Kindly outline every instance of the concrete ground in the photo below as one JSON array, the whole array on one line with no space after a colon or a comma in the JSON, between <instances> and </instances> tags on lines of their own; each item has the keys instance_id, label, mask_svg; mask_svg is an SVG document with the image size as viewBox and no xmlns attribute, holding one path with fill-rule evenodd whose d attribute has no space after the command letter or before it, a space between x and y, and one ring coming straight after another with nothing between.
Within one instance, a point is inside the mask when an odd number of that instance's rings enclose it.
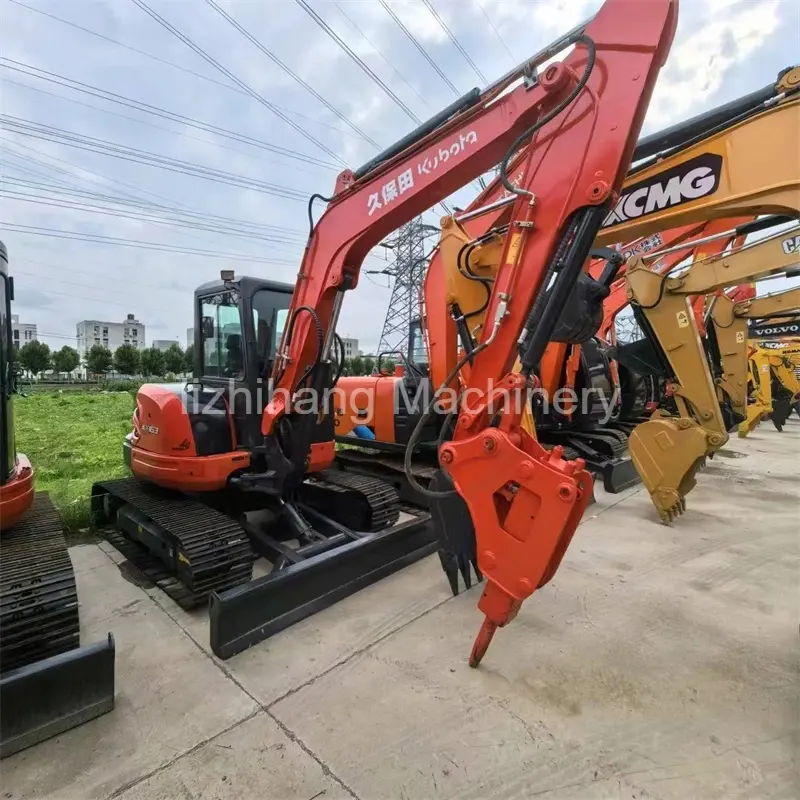
<instances>
[{"instance_id":1,"label":"concrete ground","mask_svg":"<svg viewBox=\"0 0 800 800\"><path fill-rule=\"evenodd\" d=\"M476 589L452 599L436 558L428 558L224 663L209 655L206 615L187 615L156 589L142 589L119 571L117 552L95 544L72 548L82 606L83 642L99 640L112 630L117 642L117 694L114 712L2 762L2 797L9 800L29 798L150 800L180 798L285 800L541 798L547 800L602 798L798 798L798 569L800 549L800 421L793 417L781 435L766 421L746 440L733 439L699 476L687 513L670 527L660 524L645 491L600 497L585 518L555 580L526 603L515 623L498 633L481 669L470 670L465 661L480 621Z\"/></svg>"}]
</instances>

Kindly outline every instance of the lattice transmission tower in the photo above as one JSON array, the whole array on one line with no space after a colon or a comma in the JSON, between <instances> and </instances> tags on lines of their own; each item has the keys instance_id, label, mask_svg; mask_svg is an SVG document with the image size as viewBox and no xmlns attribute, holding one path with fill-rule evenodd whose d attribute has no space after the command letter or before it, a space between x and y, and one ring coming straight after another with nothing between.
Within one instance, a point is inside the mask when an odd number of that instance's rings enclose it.
<instances>
[{"instance_id":1,"label":"lattice transmission tower","mask_svg":"<svg viewBox=\"0 0 800 800\"><path fill-rule=\"evenodd\" d=\"M419 315L419 300L428 261L427 257L432 244L429 240L440 232L438 228L424 222L420 216L401 227L393 237L385 242L384 246L392 249L394 258L392 264L383 273L390 275L394 279L392 292L378 348L378 353L393 351L406 352L411 322Z\"/></svg>"}]
</instances>

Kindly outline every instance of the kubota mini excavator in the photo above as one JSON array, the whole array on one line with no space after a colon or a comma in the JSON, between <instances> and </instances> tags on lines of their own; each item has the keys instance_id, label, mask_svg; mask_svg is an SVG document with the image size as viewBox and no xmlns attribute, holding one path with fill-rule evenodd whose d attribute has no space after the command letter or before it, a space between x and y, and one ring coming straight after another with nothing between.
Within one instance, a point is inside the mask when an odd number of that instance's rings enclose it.
<instances>
[{"instance_id":1,"label":"kubota mini excavator","mask_svg":"<svg viewBox=\"0 0 800 800\"><path fill-rule=\"evenodd\" d=\"M25 455L16 452L13 402L17 387L11 321L11 304L14 293L13 277L9 275L7 248L0 241L0 758L6 757L112 710L114 703L114 676L115 650L111 633L105 642L80 647L79 610L75 576L58 513L46 493L34 492L34 470Z\"/></svg>"},{"instance_id":2,"label":"kubota mini excavator","mask_svg":"<svg viewBox=\"0 0 800 800\"><path fill-rule=\"evenodd\" d=\"M469 354L469 381L451 440L440 447L441 470L435 500L449 527L437 531L442 549L478 565L487 582L478 606L486 616L469 660L477 666L497 628L513 620L524 600L554 575L591 494L591 478L580 461L564 461L558 448L550 454L520 425L523 407L495 400L525 390L583 269L598 230L614 207L658 73L669 52L677 20L677 0L607 0L596 15L481 92L472 91L358 170L341 172L324 214L312 227L289 308L273 299L263 338L253 316L257 288L226 274L222 287L198 293L196 309L203 347L198 349L200 384L183 391L144 385L140 391L127 458L139 480L96 487L97 513L111 512L122 530L160 560L158 568L189 575L199 566L189 551L193 545L218 572L229 567L235 539L247 547L231 560L246 574L252 544L302 538L327 546L334 528L355 549L381 538L381 532L361 536L330 518L343 505L323 474L321 512L306 495L304 485L333 460L332 424L326 408L310 403L335 386L334 332L345 291L355 289L363 257L386 235L496 165L514 200L506 246L487 307L487 324ZM293 602L289 568L257 580L210 593L212 648L224 658L270 635L265 598L288 609L282 626L310 612ZM335 587L314 602L328 604L343 594L334 550L329 571L320 555L312 579ZM272 384L264 403L246 405L232 391L244 380L250 388L271 370ZM241 519L214 509L250 506L269 519L244 528ZM508 182L507 168L516 151L529 142L518 187ZM279 347L271 351L280 310L288 311ZM361 563L351 578L359 586L368 582ZM563 60L538 68L572 46ZM518 356L522 371L511 371Z\"/></svg>"}]
</instances>

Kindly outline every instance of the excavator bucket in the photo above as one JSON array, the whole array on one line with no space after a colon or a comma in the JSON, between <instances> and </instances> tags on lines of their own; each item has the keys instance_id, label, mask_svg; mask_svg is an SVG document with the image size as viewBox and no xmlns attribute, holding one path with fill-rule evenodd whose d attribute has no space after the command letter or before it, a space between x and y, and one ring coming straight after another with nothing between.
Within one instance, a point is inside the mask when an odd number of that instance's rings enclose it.
<instances>
[{"instance_id":1,"label":"excavator bucket","mask_svg":"<svg viewBox=\"0 0 800 800\"><path fill-rule=\"evenodd\" d=\"M704 464L707 454L707 441L705 431L693 421L684 418L678 419L665 416L656 416L634 428L629 440L629 450L635 466L663 521L669 522L684 511L686 506L685 497L695 485L695 473Z\"/></svg>"}]
</instances>

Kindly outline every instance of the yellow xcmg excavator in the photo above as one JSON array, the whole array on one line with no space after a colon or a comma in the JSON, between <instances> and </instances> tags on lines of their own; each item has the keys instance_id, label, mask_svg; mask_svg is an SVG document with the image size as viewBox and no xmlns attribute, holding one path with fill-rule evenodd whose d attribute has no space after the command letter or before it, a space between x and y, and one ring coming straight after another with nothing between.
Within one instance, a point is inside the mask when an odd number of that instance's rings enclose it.
<instances>
[{"instance_id":1,"label":"yellow xcmg excavator","mask_svg":"<svg viewBox=\"0 0 800 800\"><path fill-rule=\"evenodd\" d=\"M718 389L718 394L723 393L729 400L732 407L740 414L746 414L749 365L748 350L748 323L752 320L763 320L785 314L800 311L800 287L782 292L737 302L724 294L714 297L709 310L712 325L707 329L714 342L718 363L714 379Z\"/></svg>"},{"instance_id":2,"label":"yellow xcmg excavator","mask_svg":"<svg viewBox=\"0 0 800 800\"><path fill-rule=\"evenodd\" d=\"M642 258L636 257L629 263L627 276L629 296L651 342L660 346L653 351L671 380L671 393L679 415L674 416L662 410L634 430L629 441L631 455L662 519L669 521L684 510L686 494L694 487L696 469L728 440L728 428L723 417L707 357L688 303L689 297L710 294L721 289L790 270L798 264L798 254L785 252L781 244L787 235L786 231L736 251L694 263L678 277L662 276L649 269ZM752 230L776 219L768 218L738 228ZM617 355L622 360L626 357L622 346ZM731 402L742 402L734 391Z\"/></svg>"},{"instance_id":3,"label":"yellow xcmg excavator","mask_svg":"<svg viewBox=\"0 0 800 800\"><path fill-rule=\"evenodd\" d=\"M751 392L751 401L748 405L746 418L739 426L739 436L744 438L765 418L770 417L777 430L781 431L792 410L800 401L800 381L795 372L791 359L780 349L755 347L749 356L748 363Z\"/></svg>"}]
</instances>

